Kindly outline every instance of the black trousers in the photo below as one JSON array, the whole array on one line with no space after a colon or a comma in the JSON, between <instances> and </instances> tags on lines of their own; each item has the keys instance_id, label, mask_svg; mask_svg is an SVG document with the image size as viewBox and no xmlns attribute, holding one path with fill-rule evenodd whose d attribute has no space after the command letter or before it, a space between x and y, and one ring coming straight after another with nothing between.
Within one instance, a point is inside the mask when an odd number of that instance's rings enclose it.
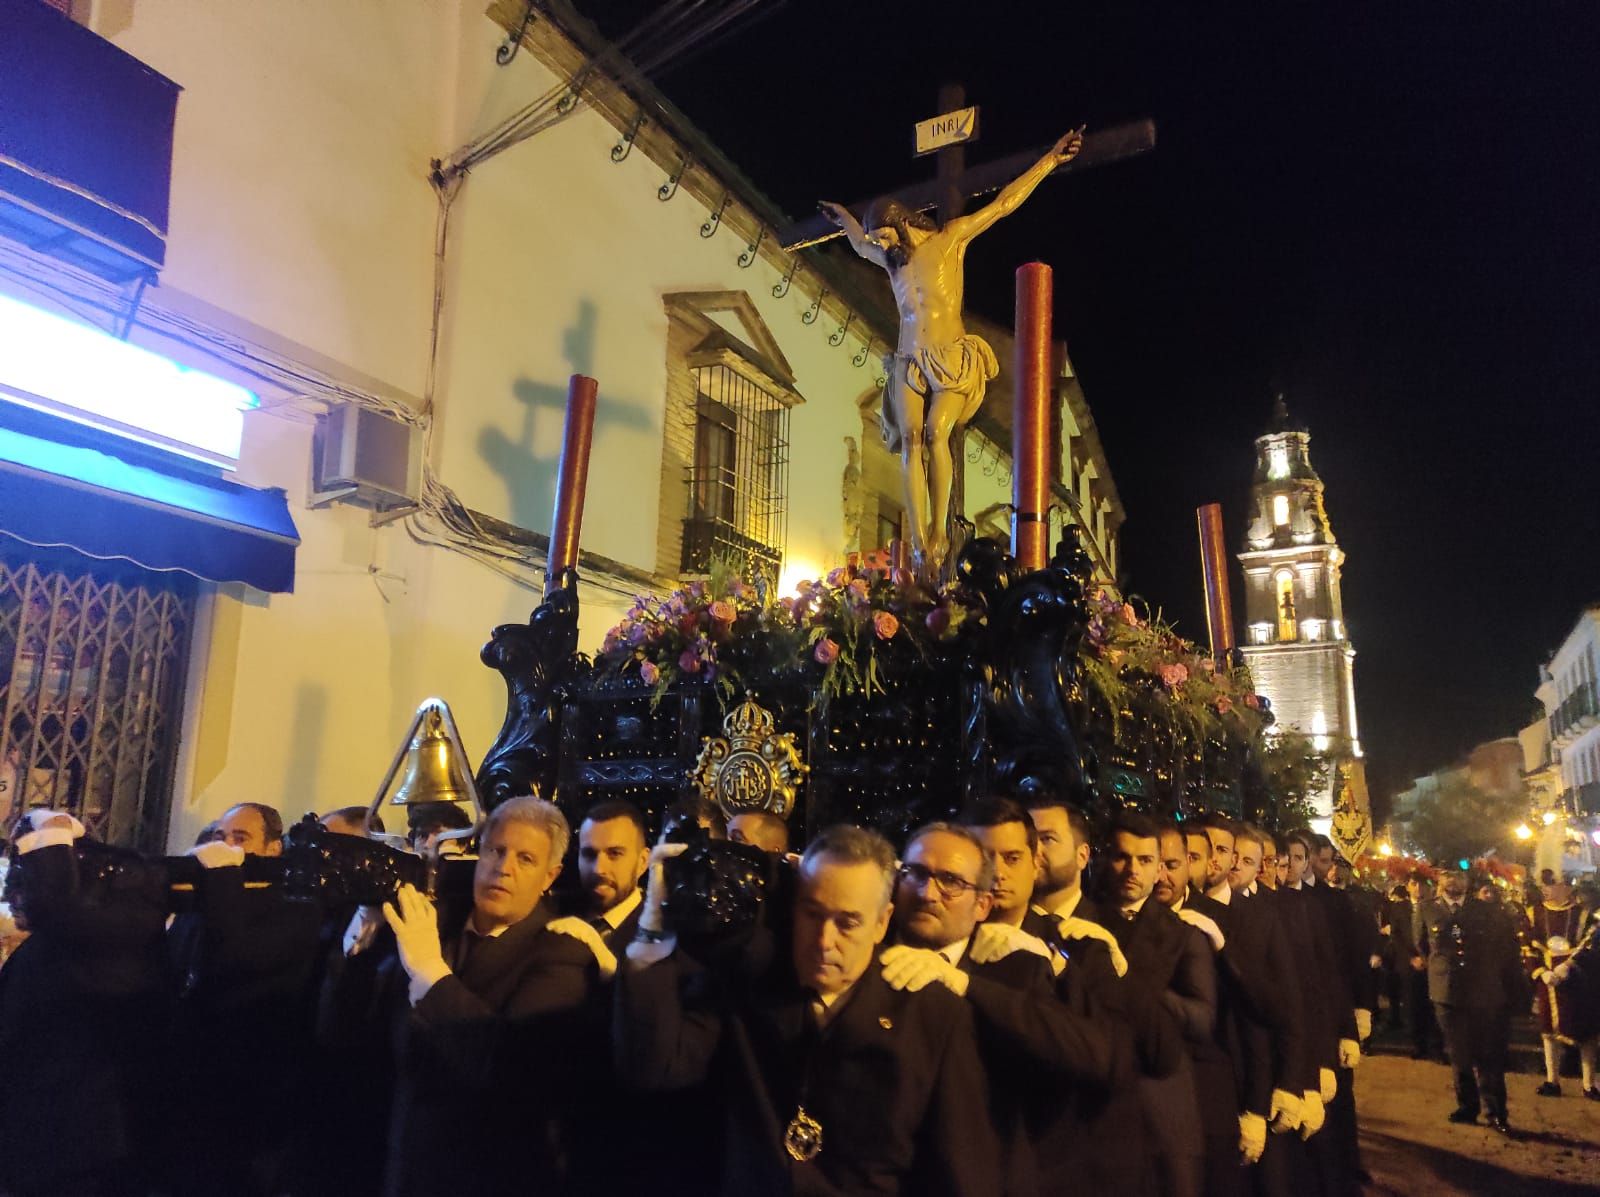
<instances>
[{"instance_id":1,"label":"black trousers","mask_svg":"<svg viewBox=\"0 0 1600 1197\"><path fill-rule=\"evenodd\" d=\"M1435 1009L1453 1072L1458 1108L1476 1114L1482 1109L1490 1116L1504 1118L1507 1112L1504 1076L1509 1050L1510 1012L1508 1007L1480 1007L1437 1004Z\"/></svg>"}]
</instances>

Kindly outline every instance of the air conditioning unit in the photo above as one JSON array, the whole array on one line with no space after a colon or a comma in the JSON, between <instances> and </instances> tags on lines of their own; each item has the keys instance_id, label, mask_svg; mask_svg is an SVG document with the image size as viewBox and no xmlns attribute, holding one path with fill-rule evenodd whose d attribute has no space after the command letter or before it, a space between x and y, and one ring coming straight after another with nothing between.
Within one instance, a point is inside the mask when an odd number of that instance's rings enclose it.
<instances>
[{"instance_id":1,"label":"air conditioning unit","mask_svg":"<svg viewBox=\"0 0 1600 1197\"><path fill-rule=\"evenodd\" d=\"M342 404L319 416L313 438L313 489L310 506L318 506L337 501L351 502L381 510L416 504L420 486L422 429L360 405Z\"/></svg>"}]
</instances>

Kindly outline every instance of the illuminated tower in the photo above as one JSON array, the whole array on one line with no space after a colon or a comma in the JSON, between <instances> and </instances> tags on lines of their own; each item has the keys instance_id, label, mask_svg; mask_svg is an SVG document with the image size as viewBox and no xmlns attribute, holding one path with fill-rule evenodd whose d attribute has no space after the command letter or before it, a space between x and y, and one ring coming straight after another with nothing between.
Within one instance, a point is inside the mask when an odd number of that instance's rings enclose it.
<instances>
[{"instance_id":1,"label":"illuminated tower","mask_svg":"<svg viewBox=\"0 0 1600 1197\"><path fill-rule=\"evenodd\" d=\"M1245 577L1246 635L1242 649L1258 691L1269 698L1278 723L1312 736L1314 747L1343 769L1357 801L1365 807L1366 791L1353 688L1354 649L1348 638L1342 606L1340 578L1344 556L1333 535L1323 504L1323 484L1309 461L1309 431L1290 419L1283 396L1279 395L1268 432L1257 438L1250 521L1240 559ZM1325 829L1341 768L1330 767L1329 787L1316 800L1319 827Z\"/></svg>"}]
</instances>

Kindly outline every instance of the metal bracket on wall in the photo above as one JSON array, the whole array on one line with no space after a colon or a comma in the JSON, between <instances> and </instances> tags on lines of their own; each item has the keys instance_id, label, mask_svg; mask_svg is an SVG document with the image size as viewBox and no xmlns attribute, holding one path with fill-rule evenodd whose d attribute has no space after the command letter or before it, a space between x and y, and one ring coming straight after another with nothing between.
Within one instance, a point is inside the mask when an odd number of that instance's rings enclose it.
<instances>
[{"instance_id":1,"label":"metal bracket on wall","mask_svg":"<svg viewBox=\"0 0 1600 1197\"><path fill-rule=\"evenodd\" d=\"M619 163L626 159L630 154L638 134L647 119L641 111L635 117L633 121L610 152L610 158L615 163Z\"/></svg>"},{"instance_id":2,"label":"metal bracket on wall","mask_svg":"<svg viewBox=\"0 0 1600 1197\"><path fill-rule=\"evenodd\" d=\"M791 259L790 267L781 282L773 287L772 292L774 298L782 298L788 294L793 279L799 265L799 259L796 257Z\"/></svg>"},{"instance_id":3,"label":"metal bracket on wall","mask_svg":"<svg viewBox=\"0 0 1600 1197\"><path fill-rule=\"evenodd\" d=\"M836 347L842 344L853 321L855 313L852 311L847 313L846 319L834 333L829 335L828 344Z\"/></svg>"},{"instance_id":4,"label":"metal bracket on wall","mask_svg":"<svg viewBox=\"0 0 1600 1197\"><path fill-rule=\"evenodd\" d=\"M670 201L678 191L680 183L689 166L689 158L685 156L680 158L679 166L658 189L657 196L658 200L665 202Z\"/></svg>"},{"instance_id":5,"label":"metal bracket on wall","mask_svg":"<svg viewBox=\"0 0 1600 1197\"><path fill-rule=\"evenodd\" d=\"M857 354L852 357L852 364L858 368L864 366L870 354L872 343L870 338L863 342L861 350Z\"/></svg>"},{"instance_id":6,"label":"metal bracket on wall","mask_svg":"<svg viewBox=\"0 0 1600 1197\"><path fill-rule=\"evenodd\" d=\"M765 225L758 227L758 234L756 239L747 245L746 249L738 256L737 263L740 268L747 268L752 265L765 238L767 231Z\"/></svg>"},{"instance_id":7,"label":"metal bracket on wall","mask_svg":"<svg viewBox=\"0 0 1600 1197\"><path fill-rule=\"evenodd\" d=\"M536 8L536 0L529 0L521 22L515 32L509 34L496 52L496 63L501 66L508 65L516 56L521 46L523 38L534 19Z\"/></svg>"},{"instance_id":8,"label":"metal bracket on wall","mask_svg":"<svg viewBox=\"0 0 1600 1197\"><path fill-rule=\"evenodd\" d=\"M803 323L809 325L815 323L819 316L822 303L829 293L828 289L824 288L819 291L817 296L806 312L801 317Z\"/></svg>"},{"instance_id":9,"label":"metal bracket on wall","mask_svg":"<svg viewBox=\"0 0 1600 1197\"><path fill-rule=\"evenodd\" d=\"M702 225L699 232L701 237L709 239L718 231L723 214L729 202L729 194L725 192L717 208Z\"/></svg>"}]
</instances>

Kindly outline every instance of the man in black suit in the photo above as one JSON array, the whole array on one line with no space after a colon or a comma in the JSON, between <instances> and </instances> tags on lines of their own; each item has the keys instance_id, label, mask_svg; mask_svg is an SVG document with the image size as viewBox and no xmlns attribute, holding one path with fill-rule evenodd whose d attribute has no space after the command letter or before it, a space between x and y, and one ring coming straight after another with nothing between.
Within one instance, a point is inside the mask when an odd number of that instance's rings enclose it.
<instances>
[{"instance_id":1,"label":"man in black suit","mask_svg":"<svg viewBox=\"0 0 1600 1197\"><path fill-rule=\"evenodd\" d=\"M1443 878L1441 899L1426 911L1422 945L1428 959L1429 990L1453 1069L1457 1109L1448 1116L1451 1122L1474 1123L1482 1108L1491 1127L1503 1134L1509 1131L1504 1079L1513 1006L1523 998L1526 983L1520 967L1520 950L1513 924L1498 904L1468 897L1467 875L1454 871Z\"/></svg>"},{"instance_id":2,"label":"man in black suit","mask_svg":"<svg viewBox=\"0 0 1600 1197\"><path fill-rule=\"evenodd\" d=\"M780 816L764 810L752 810L738 812L728 820L727 831L729 841L751 844L770 854L782 855L788 852L788 825Z\"/></svg>"},{"instance_id":3,"label":"man in black suit","mask_svg":"<svg viewBox=\"0 0 1600 1197\"><path fill-rule=\"evenodd\" d=\"M653 872L644 915L619 982L615 1045L619 1072L641 1088L665 1093L711 1077L727 1134L720 1158L708 1158L682 1191L735 1195L777 1193L993 1195L1001 1167L969 1003L942 985L896 990L885 980L877 949L889 929L896 866L892 847L878 835L856 827L833 827L818 835L799 863L788 953L780 953L752 977L717 977L686 954L663 928L658 872ZM662 842L652 852L653 870L682 847Z\"/></svg>"},{"instance_id":4,"label":"man in black suit","mask_svg":"<svg viewBox=\"0 0 1600 1197\"><path fill-rule=\"evenodd\" d=\"M1039 912L1058 920L1079 917L1098 922L1102 921L1095 902L1085 897L1082 886L1084 871L1088 866L1092 850L1092 836L1086 818L1078 808L1053 795L1040 795L1027 802L1028 814L1036 830L1038 866L1033 905Z\"/></svg>"},{"instance_id":5,"label":"man in black suit","mask_svg":"<svg viewBox=\"0 0 1600 1197\"><path fill-rule=\"evenodd\" d=\"M1073 894L1073 916L1057 919L1035 903L1037 879L1046 874L1045 847L1029 812L1007 799L982 801L966 813L966 824L995 862L994 899L980 935L997 935L1000 927L1013 927L1048 944L1063 967L1057 994L1074 1009L1090 1009L1119 1039L1118 1064L1108 1085L1075 1085L1071 1103L1053 1111L1035 1106L1047 1123L1033 1132L1042 1194L1114 1187L1123 1194L1155 1193L1157 1188L1148 1145L1152 1139L1136 1085L1140 1072L1164 1076L1177 1067L1183 1046L1171 1016L1158 1007L1135 1009L1133 988L1121 980L1127 964L1110 930L1081 916L1095 905ZM1043 821L1060 829L1051 851L1070 845L1076 858L1075 836L1082 831L1087 855L1087 829L1078 813L1055 807L1044 810ZM995 1085L1027 1089L1031 1068L991 1071ZM1075 858L1071 868L1082 871Z\"/></svg>"},{"instance_id":6,"label":"man in black suit","mask_svg":"<svg viewBox=\"0 0 1600 1197\"><path fill-rule=\"evenodd\" d=\"M392 1000L399 1018L397 1079L385 1189L388 1194L427 1197L459 1191L513 1191L537 1176L543 1189L561 1191L571 1135L563 1099L595 1036L585 1007L597 980L597 961L580 921L571 936L552 929L552 913L543 900L562 866L570 832L559 808L539 798L522 797L505 801L492 812L481 836L470 912L441 929L432 901L407 885L384 910L400 965Z\"/></svg>"},{"instance_id":7,"label":"man in black suit","mask_svg":"<svg viewBox=\"0 0 1600 1197\"><path fill-rule=\"evenodd\" d=\"M1212 1036L1216 1014L1215 971L1205 939L1152 896L1160 874L1160 825L1149 817L1125 811L1112 824L1105 854L1109 927L1128 962L1127 982L1161 1007L1175 1020L1187 1045L1198 1043ZM1155 1138L1155 1156L1162 1192L1170 1197L1196 1197L1200 1193L1204 1140L1193 1066L1186 1050L1169 1076L1141 1078L1140 1095Z\"/></svg>"},{"instance_id":8,"label":"man in black suit","mask_svg":"<svg viewBox=\"0 0 1600 1197\"><path fill-rule=\"evenodd\" d=\"M1052 1193L1081 1185L1083 1177L1072 1174L1073 1159L1060 1150L1068 1144L1082 1147L1080 1106L1092 1106L1132 1064L1132 1042L1091 1005L1085 965L1068 966L1057 981L1049 947L1011 922L979 921L993 916L992 893L998 882L995 859L1010 857L1007 880L1022 911L1029 893L1026 815L1014 803L992 804L991 817L1015 813L1001 828L1015 835L1003 841L1001 853L988 851L975 830L938 822L915 831L907 843L895 893L894 945L882 953L885 979L895 988L919 988L938 982L966 999L973 1009L980 1049L991 1083L993 1118L1005 1149L1005 1192L1011 1194Z\"/></svg>"},{"instance_id":9,"label":"man in black suit","mask_svg":"<svg viewBox=\"0 0 1600 1197\"><path fill-rule=\"evenodd\" d=\"M586 811L578 836L578 869L582 893L581 916L594 927L609 950L619 954L634 937L642 904L641 881L646 871L649 852L648 834L643 816L633 804L620 800L598 801Z\"/></svg>"},{"instance_id":10,"label":"man in black suit","mask_svg":"<svg viewBox=\"0 0 1600 1197\"><path fill-rule=\"evenodd\" d=\"M17 827L12 877L14 912L29 933L0 970L0 1121L6 1135L0 1147L0 1191L25 1197L142 1197L152 1186L159 1127L164 1117L162 1028L170 1015L171 983L163 936L167 897L164 874L149 869L133 854L82 839L82 823L65 813L39 809Z\"/></svg>"}]
</instances>

